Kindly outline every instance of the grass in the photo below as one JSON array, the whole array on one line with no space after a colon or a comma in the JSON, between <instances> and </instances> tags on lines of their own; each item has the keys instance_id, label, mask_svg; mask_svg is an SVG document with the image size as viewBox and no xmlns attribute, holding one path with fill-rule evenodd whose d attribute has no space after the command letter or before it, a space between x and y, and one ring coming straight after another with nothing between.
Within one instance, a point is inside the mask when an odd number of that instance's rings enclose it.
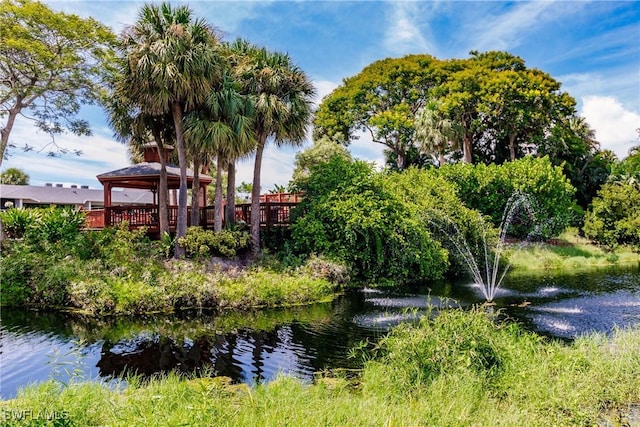
<instances>
[{"instance_id":1,"label":"grass","mask_svg":"<svg viewBox=\"0 0 640 427\"><path fill-rule=\"evenodd\" d=\"M224 378L199 378L187 380L171 375L147 381L130 380L128 388L114 390L98 383L80 382L64 385L51 381L22 390L15 400L0 402L0 411L4 415L50 413L61 414L58 425L153 425L164 426L185 425L256 426L279 425L301 426L436 425L481 426L594 425L605 418L614 423L633 405L640 402L640 329L616 331L612 337L594 336L579 339L571 345L543 339L512 324L497 324L492 316L478 309L468 312L452 309L416 326L402 326L381 341L373 352L368 354L364 369L356 379L325 376L310 384L286 377L252 388L245 385L234 385ZM29 420L18 420L14 418L11 425L32 425Z\"/></svg>"},{"instance_id":2,"label":"grass","mask_svg":"<svg viewBox=\"0 0 640 427\"><path fill-rule=\"evenodd\" d=\"M510 262L512 270L570 270L596 268L612 266L627 266L640 264L640 254L631 250L630 248L622 247L614 251L607 251L600 247L593 244L588 240L579 236L575 229L569 229L559 236L553 244L535 243L519 246L513 246L506 251L506 255Z\"/></svg>"}]
</instances>

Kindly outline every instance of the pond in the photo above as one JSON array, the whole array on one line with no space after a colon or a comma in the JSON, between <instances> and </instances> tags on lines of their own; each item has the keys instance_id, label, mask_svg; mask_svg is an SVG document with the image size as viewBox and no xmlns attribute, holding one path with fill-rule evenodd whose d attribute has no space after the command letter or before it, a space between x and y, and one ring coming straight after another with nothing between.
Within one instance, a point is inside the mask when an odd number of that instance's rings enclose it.
<instances>
[{"instance_id":1,"label":"pond","mask_svg":"<svg viewBox=\"0 0 640 427\"><path fill-rule=\"evenodd\" d=\"M171 370L208 375L225 375L239 382L269 381L282 372L310 381L316 372L326 369L359 368L359 359L349 357L350 350L364 340L376 341L398 323L415 319L427 311L427 304L436 309L471 305L482 302L480 291L467 283L444 282L404 291L369 289L351 292L330 303L302 307L213 315L194 313L177 316L154 316L132 319L82 319L62 314L3 309L0 328L0 399L13 398L21 386L51 378L66 382L73 378L107 381L133 371L146 375ZM517 321L526 328L551 337L570 340L582 334L594 332L610 333L614 328L640 324L640 271L636 268L569 274L508 275L495 299L495 308L511 321Z\"/></svg>"}]
</instances>

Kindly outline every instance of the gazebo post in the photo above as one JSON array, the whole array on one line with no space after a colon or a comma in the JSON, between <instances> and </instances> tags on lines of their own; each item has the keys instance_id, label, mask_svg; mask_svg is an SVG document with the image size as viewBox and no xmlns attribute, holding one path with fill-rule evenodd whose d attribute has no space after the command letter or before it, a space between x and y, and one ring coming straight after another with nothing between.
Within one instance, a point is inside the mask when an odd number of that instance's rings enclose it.
<instances>
[{"instance_id":1,"label":"gazebo post","mask_svg":"<svg viewBox=\"0 0 640 427\"><path fill-rule=\"evenodd\" d=\"M205 228L206 229L206 217L207 195L207 186L208 184L201 182L200 185L200 190L201 204L200 202L201 210L202 215L199 215L201 224L199 224ZM203 220L204 217L204 222Z\"/></svg>"},{"instance_id":2,"label":"gazebo post","mask_svg":"<svg viewBox=\"0 0 640 427\"><path fill-rule=\"evenodd\" d=\"M106 227L112 226L111 222L110 207L111 209L112 198L111 194L112 186L111 182L105 182L103 185L103 189L104 211L104 223Z\"/></svg>"}]
</instances>

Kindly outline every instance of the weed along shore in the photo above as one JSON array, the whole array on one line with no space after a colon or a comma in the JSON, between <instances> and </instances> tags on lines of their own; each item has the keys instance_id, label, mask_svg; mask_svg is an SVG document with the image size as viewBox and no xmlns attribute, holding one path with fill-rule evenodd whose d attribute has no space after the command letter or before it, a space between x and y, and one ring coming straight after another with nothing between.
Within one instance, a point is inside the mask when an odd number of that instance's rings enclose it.
<instances>
[{"instance_id":1,"label":"weed along shore","mask_svg":"<svg viewBox=\"0 0 640 427\"><path fill-rule=\"evenodd\" d=\"M187 377L174 373L149 378L131 377L117 386L79 380L63 383L52 380L23 389L15 399L0 402L3 420L7 425L26 426L37 422L54 425L155 425L162 426L185 425L278 425L284 421L291 426L429 425L492 425L511 426L632 425L637 422L640 399L640 357L636 349L640 346L640 329L618 330L610 337L596 335L580 338L570 344L544 339L513 324L499 322L483 309L464 310L452 309L423 319L418 324L399 326L375 345L355 353L365 360L361 371L326 371L310 383L286 376L252 387L242 384L232 384L227 378ZM37 414L56 413L59 420L39 420Z\"/></svg>"},{"instance_id":2,"label":"weed along shore","mask_svg":"<svg viewBox=\"0 0 640 427\"><path fill-rule=\"evenodd\" d=\"M167 260L162 241L150 241L142 230L129 231L125 225L114 229L80 232L77 227L70 227L68 236L50 241L30 237L5 243L2 260L3 291L0 298L4 306L51 310L63 310L92 316L137 315L199 309L217 310L291 306L329 300L339 293L344 282L347 278L342 267L316 257L297 268L287 268L275 260L263 257L260 262L250 264L233 260L246 248L247 236L236 232L224 232L229 239L223 248L219 245L212 249L201 243L196 245L198 252L184 260ZM210 236L214 233L193 229L188 236L193 240L203 235ZM219 255L221 251L228 255L222 262L212 263L212 255ZM54 218L58 213L49 211Z\"/></svg>"}]
</instances>

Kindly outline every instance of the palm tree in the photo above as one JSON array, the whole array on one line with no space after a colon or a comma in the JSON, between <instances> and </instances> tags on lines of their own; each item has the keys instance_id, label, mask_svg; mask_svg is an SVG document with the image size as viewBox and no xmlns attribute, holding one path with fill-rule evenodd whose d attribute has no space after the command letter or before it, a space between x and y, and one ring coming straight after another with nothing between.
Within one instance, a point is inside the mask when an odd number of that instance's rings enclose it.
<instances>
[{"instance_id":1,"label":"palm tree","mask_svg":"<svg viewBox=\"0 0 640 427\"><path fill-rule=\"evenodd\" d=\"M260 252L260 189L262 157L268 139L273 139L277 145L287 144L298 145L305 139L307 127L310 120L312 109L312 100L315 94L315 89L305 73L293 63L288 55L277 52L270 52L263 48L250 45L243 41L239 41L247 55L245 61L238 65L238 72L245 91L254 98L255 108L254 129L257 143L255 157L251 207L251 243L254 256Z\"/></svg>"},{"instance_id":2,"label":"palm tree","mask_svg":"<svg viewBox=\"0 0 640 427\"><path fill-rule=\"evenodd\" d=\"M205 103L187 118L187 133L195 142L191 145L197 150L194 159L194 168L199 167L200 158L206 158L212 154L217 158L216 172L216 181L214 203L214 231L220 231L222 227L222 171L229 161L238 157L240 149L249 150L253 145L254 138L252 124L252 106L247 97L240 94L238 85L227 73L222 80L220 86L211 91ZM192 210L196 208L192 202Z\"/></svg>"},{"instance_id":3,"label":"palm tree","mask_svg":"<svg viewBox=\"0 0 640 427\"><path fill-rule=\"evenodd\" d=\"M456 139L456 130L452 121L445 117L441 111L437 102L430 101L416 113L415 125L416 139L418 142L421 150L437 159L440 166L445 165L445 155Z\"/></svg>"},{"instance_id":4,"label":"palm tree","mask_svg":"<svg viewBox=\"0 0 640 427\"><path fill-rule=\"evenodd\" d=\"M142 113L124 94L120 82L116 82L111 91L109 99L106 105L110 125L115 133L115 137L122 142L129 144L131 152L139 152L142 147L150 143L155 143L160 158L160 175L158 193L159 216L158 221L160 235L169 232L168 197L167 163L166 158L167 150L174 139L173 120L171 115L154 116Z\"/></svg>"},{"instance_id":5,"label":"palm tree","mask_svg":"<svg viewBox=\"0 0 640 427\"><path fill-rule=\"evenodd\" d=\"M128 95L143 113L158 116L170 113L173 121L180 174L180 182L176 237L176 257L184 257L184 250L179 243L179 238L186 235L187 221L187 163L183 124L184 115L202 102L218 79L219 73L219 58L213 48L217 40L212 28L203 20L193 18L191 10L184 6L174 8L166 3L159 5L148 4L143 6L137 22L123 33L122 47L126 65L122 83Z\"/></svg>"},{"instance_id":6,"label":"palm tree","mask_svg":"<svg viewBox=\"0 0 640 427\"><path fill-rule=\"evenodd\" d=\"M226 166L227 174L226 209L225 215L227 227L232 227L235 223L236 207L236 162L242 158L250 155L255 150L256 146L255 133L252 138L242 141L238 141L229 148L233 149L227 153L228 157ZM239 88L243 94L243 101L246 109L250 110L252 117L255 113L253 96L245 93L248 86L248 82L242 82L243 74L241 66L251 60L252 53L256 48L245 40L239 39L234 42L225 46L227 62L234 79L239 84Z\"/></svg>"}]
</instances>

